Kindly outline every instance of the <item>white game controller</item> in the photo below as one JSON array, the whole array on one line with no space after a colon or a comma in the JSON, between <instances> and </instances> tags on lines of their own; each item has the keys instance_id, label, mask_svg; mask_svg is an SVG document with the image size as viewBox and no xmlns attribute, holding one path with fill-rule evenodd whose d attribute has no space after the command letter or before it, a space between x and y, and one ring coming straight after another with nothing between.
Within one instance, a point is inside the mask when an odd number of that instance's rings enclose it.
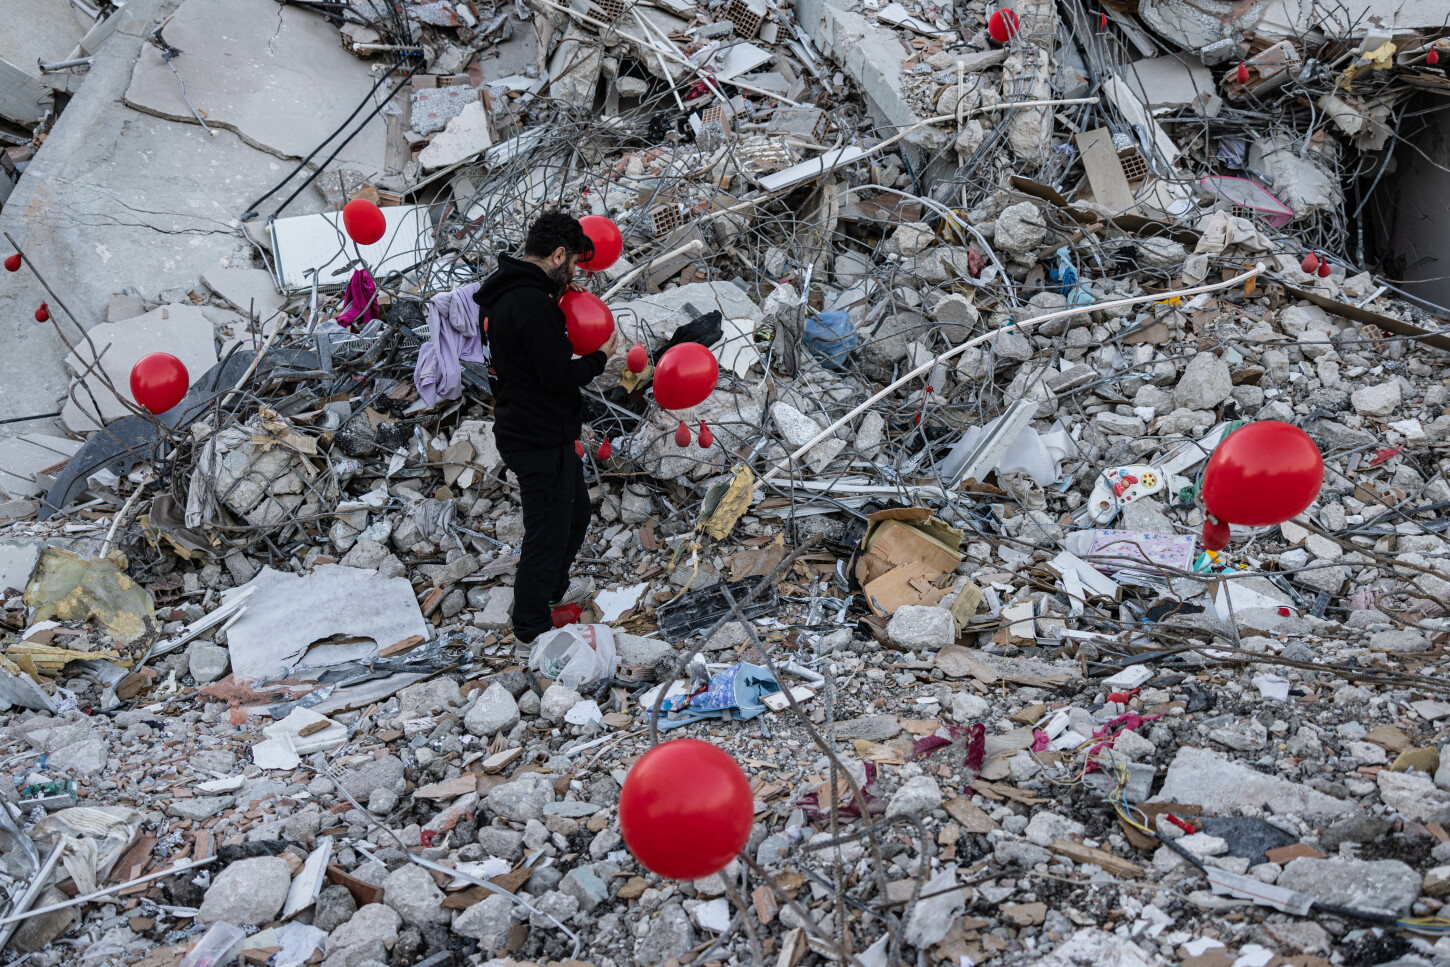
<instances>
[{"instance_id":1,"label":"white game controller","mask_svg":"<svg viewBox=\"0 0 1450 967\"><path fill-rule=\"evenodd\" d=\"M1107 468L1099 475L1088 501L1079 512L1088 525L1096 525L1109 519L1119 507L1138 499L1161 492L1165 486L1165 475L1157 468L1147 465L1130 465Z\"/></svg>"}]
</instances>

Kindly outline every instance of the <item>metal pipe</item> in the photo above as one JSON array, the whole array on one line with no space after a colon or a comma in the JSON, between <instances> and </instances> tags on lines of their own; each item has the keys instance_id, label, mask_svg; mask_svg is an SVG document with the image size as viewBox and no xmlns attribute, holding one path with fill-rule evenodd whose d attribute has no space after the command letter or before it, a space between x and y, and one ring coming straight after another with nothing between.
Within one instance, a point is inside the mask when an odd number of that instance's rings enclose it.
<instances>
[{"instance_id":1,"label":"metal pipe","mask_svg":"<svg viewBox=\"0 0 1450 967\"><path fill-rule=\"evenodd\" d=\"M37 63L42 73L52 72L77 67L90 67L93 61L93 57L89 56L67 60L54 62L48 62L41 58L37 58Z\"/></svg>"}]
</instances>

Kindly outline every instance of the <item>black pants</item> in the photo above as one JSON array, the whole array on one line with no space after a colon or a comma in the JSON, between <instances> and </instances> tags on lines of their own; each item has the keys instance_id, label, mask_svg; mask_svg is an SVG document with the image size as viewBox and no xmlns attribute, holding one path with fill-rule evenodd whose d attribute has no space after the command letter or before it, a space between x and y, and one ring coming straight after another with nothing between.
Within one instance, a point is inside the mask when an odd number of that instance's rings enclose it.
<instances>
[{"instance_id":1,"label":"black pants","mask_svg":"<svg viewBox=\"0 0 1450 967\"><path fill-rule=\"evenodd\" d=\"M529 641L552 628L551 604L563 598L569 589L569 571L585 538L590 518L589 498L581 460L572 444L563 447L501 453L504 463L519 479L525 532L514 585L513 625L517 640Z\"/></svg>"}]
</instances>

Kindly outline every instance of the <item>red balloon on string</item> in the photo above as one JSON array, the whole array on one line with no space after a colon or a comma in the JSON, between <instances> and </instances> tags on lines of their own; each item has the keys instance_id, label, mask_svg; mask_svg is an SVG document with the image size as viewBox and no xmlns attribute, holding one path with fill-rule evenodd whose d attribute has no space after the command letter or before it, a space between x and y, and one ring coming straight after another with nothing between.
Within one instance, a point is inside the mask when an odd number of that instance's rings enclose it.
<instances>
[{"instance_id":1,"label":"red balloon on string","mask_svg":"<svg viewBox=\"0 0 1450 967\"><path fill-rule=\"evenodd\" d=\"M1206 519L1203 524L1202 535L1202 543L1209 551L1221 551L1230 544L1230 530L1227 524Z\"/></svg>"},{"instance_id":2,"label":"red balloon on string","mask_svg":"<svg viewBox=\"0 0 1450 967\"><path fill-rule=\"evenodd\" d=\"M4 262L5 268L11 272L16 272L21 268L22 262L22 258L20 253L14 253L6 258Z\"/></svg>"},{"instance_id":3,"label":"red balloon on string","mask_svg":"<svg viewBox=\"0 0 1450 967\"><path fill-rule=\"evenodd\" d=\"M1307 274L1314 274L1319 268L1320 262L1316 254L1311 252L1304 257L1301 263L1301 270Z\"/></svg>"},{"instance_id":4,"label":"red balloon on string","mask_svg":"<svg viewBox=\"0 0 1450 967\"><path fill-rule=\"evenodd\" d=\"M709 396L718 382L719 366L714 354L700 343L686 342L670 348L660 359L654 375L654 389L656 402L665 410L687 409L702 402Z\"/></svg>"},{"instance_id":5,"label":"red balloon on string","mask_svg":"<svg viewBox=\"0 0 1450 967\"><path fill-rule=\"evenodd\" d=\"M134 400L153 414L160 414L169 410L183 399L189 387L189 376L185 366L176 356L162 352L155 352L142 357L133 367L130 377L130 387Z\"/></svg>"},{"instance_id":6,"label":"red balloon on string","mask_svg":"<svg viewBox=\"0 0 1450 967\"><path fill-rule=\"evenodd\" d=\"M1020 25L1017 15L1011 10L1004 9L996 11L990 15L988 23L988 31L992 40L999 44L1005 44L1017 33Z\"/></svg>"},{"instance_id":7,"label":"red balloon on string","mask_svg":"<svg viewBox=\"0 0 1450 967\"><path fill-rule=\"evenodd\" d=\"M648 364L648 354L642 343L637 342L628 352L626 358L626 364L629 371L637 374L643 372Z\"/></svg>"},{"instance_id":8,"label":"red balloon on string","mask_svg":"<svg viewBox=\"0 0 1450 967\"><path fill-rule=\"evenodd\" d=\"M586 452L581 440L576 440L575 446L576 454L580 459L584 459Z\"/></svg>"},{"instance_id":9,"label":"red balloon on string","mask_svg":"<svg viewBox=\"0 0 1450 967\"><path fill-rule=\"evenodd\" d=\"M1332 272L1332 268L1327 259L1321 260L1317 272L1318 277L1322 278L1326 278L1330 276Z\"/></svg>"},{"instance_id":10,"label":"red balloon on string","mask_svg":"<svg viewBox=\"0 0 1450 967\"><path fill-rule=\"evenodd\" d=\"M575 354L581 356L589 355L600 349L609 338L614 329L614 319L611 312L603 301L590 292L571 290L566 291L559 303L565 315L568 337Z\"/></svg>"},{"instance_id":11,"label":"red balloon on string","mask_svg":"<svg viewBox=\"0 0 1450 967\"><path fill-rule=\"evenodd\" d=\"M674 440L677 446L684 448L689 446L691 442L691 434L685 422L681 419L675 433Z\"/></svg>"},{"instance_id":12,"label":"red balloon on string","mask_svg":"<svg viewBox=\"0 0 1450 967\"><path fill-rule=\"evenodd\" d=\"M619 799L619 822L624 841L641 865L661 876L684 881L701 879L723 870L739 853L750 835L754 807L749 782L735 760L720 748L700 740L684 738L657 745L638 760L627 775Z\"/></svg>"},{"instance_id":13,"label":"red balloon on string","mask_svg":"<svg viewBox=\"0 0 1450 967\"><path fill-rule=\"evenodd\" d=\"M50 318L47 303L43 303L34 311L34 317L37 322L47 322Z\"/></svg>"},{"instance_id":14,"label":"red balloon on string","mask_svg":"<svg viewBox=\"0 0 1450 967\"><path fill-rule=\"evenodd\" d=\"M615 223L606 217L595 215L589 215L580 219L580 225L593 244L594 252L590 259L579 261L579 267L591 272L603 271L613 265L622 254L623 242L621 232Z\"/></svg>"},{"instance_id":15,"label":"red balloon on string","mask_svg":"<svg viewBox=\"0 0 1450 967\"><path fill-rule=\"evenodd\" d=\"M701 420L698 435L698 440L699 446L703 449L709 449L713 443L713 435L705 421Z\"/></svg>"},{"instance_id":16,"label":"red balloon on string","mask_svg":"<svg viewBox=\"0 0 1450 967\"><path fill-rule=\"evenodd\" d=\"M1431 66L1436 65L1440 59L1436 47L1432 45L1426 55L1426 63Z\"/></svg>"},{"instance_id":17,"label":"red balloon on string","mask_svg":"<svg viewBox=\"0 0 1450 967\"><path fill-rule=\"evenodd\" d=\"M599 446L597 452L597 458L601 461L608 461L612 455L612 446L610 441L607 437Z\"/></svg>"},{"instance_id":18,"label":"red balloon on string","mask_svg":"<svg viewBox=\"0 0 1450 967\"><path fill-rule=\"evenodd\" d=\"M1240 62L1236 70L1236 78L1239 84L1244 85L1248 83L1250 76L1249 70L1244 62Z\"/></svg>"},{"instance_id":19,"label":"red balloon on string","mask_svg":"<svg viewBox=\"0 0 1450 967\"><path fill-rule=\"evenodd\" d=\"M1202 494L1205 509L1221 522L1252 526L1265 526L1288 521L1308 508L1321 490L1324 470L1322 456L1314 441L1299 428L1279 421L1260 421L1248 424L1233 432L1216 447L1204 471Z\"/></svg>"},{"instance_id":20,"label":"red balloon on string","mask_svg":"<svg viewBox=\"0 0 1450 967\"><path fill-rule=\"evenodd\" d=\"M358 245L368 245L378 242L386 232L386 221L381 209L374 203L365 199L352 199L343 208L343 223L348 236Z\"/></svg>"}]
</instances>

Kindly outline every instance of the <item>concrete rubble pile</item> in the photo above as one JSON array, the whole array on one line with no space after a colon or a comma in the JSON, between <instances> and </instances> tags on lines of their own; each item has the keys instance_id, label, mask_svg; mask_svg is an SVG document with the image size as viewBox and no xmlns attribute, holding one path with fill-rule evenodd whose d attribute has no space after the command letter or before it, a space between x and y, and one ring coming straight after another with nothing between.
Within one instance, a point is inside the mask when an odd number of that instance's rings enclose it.
<instances>
[{"instance_id":1,"label":"concrete rubble pile","mask_svg":"<svg viewBox=\"0 0 1450 967\"><path fill-rule=\"evenodd\" d=\"M983 3L732 0L279 3L254 16L211 0L137 0L94 11L116 34L32 139L1 224L49 299L50 379L0 429L0 817L0 964L543 965L954 964L1248 967L1450 963L1450 760L1447 311L1402 286L1436 273L1406 264L1365 211L1404 200L1388 184L1445 84L1437 9L1325 13L1160 2L1016 3L1009 24ZM496 449L486 366L468 361L430 407L413 380L421 349L438 335L439 295L483 276L546 204L615 220L625 257L583 284L610 304L623 347L587 391L582 458L596 514L579 561L578 621L612 629L614 666L576 689L546 677L509 621L523 526L517 484ZM157 143L231 158L228 205L156 233L193 236L128 284L84 280L118 269L73 262L48 221L75 181L37 177L88 121L116 115ZM755 822L740 860L694 883L665 880L634 860L618 824L620 789L657 732L705 739L733 754L751 780ZM1202 469L1241 425L1269 419L1303 428L1324 454L1324 487L1307 511L1275 527L1235 527L1226 551L1203 547ZM722 364L717 388L696 408L664 411L624 351L640 342L652 362L677 340L706 342ZM183 358L189 395L158 419L137 409L126 379L136 359L159 348ZM381 204L388 235L376 245L342 247L338 210L354 197ZM709 682L735 697L722 712L696 700ZM236 56L207 63L222 28Z\"/></svg>"}]
</instances>

